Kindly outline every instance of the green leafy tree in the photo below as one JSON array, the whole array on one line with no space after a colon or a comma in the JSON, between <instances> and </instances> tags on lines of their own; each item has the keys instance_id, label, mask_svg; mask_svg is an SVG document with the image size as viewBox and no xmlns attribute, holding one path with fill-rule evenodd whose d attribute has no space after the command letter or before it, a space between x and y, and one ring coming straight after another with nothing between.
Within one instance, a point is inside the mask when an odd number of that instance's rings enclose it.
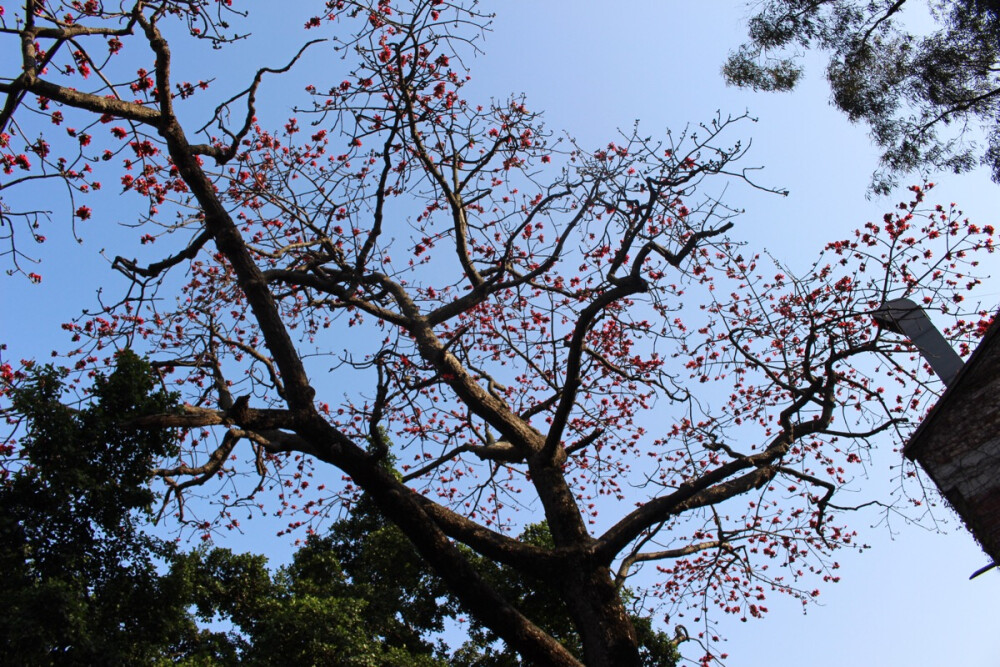
<instances>
[{"instance_id":1,"label":"green leafy tree","mask_svg":"<svg viewBox=\"0 0 1000 667\"><path fill-rule=\"evenodd\" d=\"M197 614L201 619L232 624L236 630L234 643L239 649L239 665L314 665L382 667L410 665L433 667L447 664L433 657L433 648L412 653L405 648L388 642L379 634L380 624L372 621L372 604L348 580L326 540L312 538L297 552L291 565L272 573L266 568L266 557L250 554L235 554L227 549L198 550L178 556L170 574L185 581Z\"/></svg>"},{"instance_id":2,"label":"green leafy tree","mask_svg":"<svg viewBox=\"0 0 1000 667\"><path fill-rule=\"evenodd\" d=\"M454 619L459 612L459 607L442 580L433 573L402 532L382 515L368 497L362 497L349 516L335 523L323 538L312 537L305 549L329 550L350 580L355 595L363 596L367 603L366 612L368 626L378 633L387 647L411 655L431 655L432 648L426 637L444 631L446 619Z\"/></svg>"},{"instance_id":3,"label":"green leafy tree","mask_svg":"<svg viewBox=\"0 0 1000 667\"><path fill-rule=\"evenodd\" d=\"M232 553L229 549L198 550L176 557L171 574L187 582L189 594L201 619L227 621L240 630L242 663L256 665L314 664L319 665L425 666L430 667L447 665L444 644L431 642L430 635L444 630L444 619L454 614L455 606L443 600L444 585L429 573L403 534L379 517L369 503L363 501L350 516L335 523L327 536L311 535L294 555L292 563L271 575L264 556Z\"/></svg>"},{"instance_id":4,"label":"green leafy tree","mask_svg":"<svg viewBox=\"0 0 1000 667\"><path fill-rule=\"evenodd\" d=\"M227 549L197 550L177 557L171 572L188 583L188 593L202 620L224 620L239 628L241 663L255 665L304 664L330 665L504 667L522 665L520 657L487 627L472 617L469 623L469 640L452 652L439 639L447 621L467 618L458 601L425 563L402 532L380 515L368 497L362 497L349 516L334 523L324 536L311 535L293 557L293 563L270 574L264 556L234 553ZM582 657L582 644L565 605L552 585L480 557L474 561L484 578L513 601L518 610L557 640L575 656ZM675 665L678 659L677 641L654 629L649 619L632 616L639 638L641 663L650 667ZM542 548L552 546L552 537L544 523L528 527L519 539Z\"/></svg>"},{"instance_id":5,"label":"green leafy tree","mask_svg":"<svg viewBox=\"0 0 1000 667\"><path fill-rule=\"evenodd\" d=\"M795 88L803 72L801 61L805 50L822 49L830 54L827 75L835 105L853 121L868 123L874 140L882 150L882 169L873 182L877 191L886 192L895 182L895 175L927 167L966 171L981 163L991 168L994 181L1000 182L1000 80L997 66L1000 53L1000 4L994 0L934 0L929 3L934 27L925 31L909 10L920 10L925 5L905 0L769 0L759 4L749 23L749 41L731 55L723 70L728 82L760 90L786 91ZM978 125L986 131L987 144L984 148L968 137L968 131Z\"/></svg>"},{"instance_id":6,"label":"green leafy tree","mask_svg":"<svg viewBox=\"0 0 1000 667\"><path fill-rule=\"evenodd\" d=\"M364 502L352 516L336 523L329 537L311 537L295 555L293 563L271 575L264 556L217 549L178 553L174 546L143 533L155 497L149 486L152 462L174 453L176 445L170 431L138 427L135 420L146 414L173 411L174 397L156 390L150 365L127 350L118 354L112 374L98 376L84 408L65 406L64 372L44 366L10 392L13 412L23 420L25 436L4 449L6 473L0 485L0 561L5 573L0 586L7 611L0 619L0 656L5 664L20 664L353 665L444 665L434 654L444 650L423 638L427 633L443 630L444 609L436 604L444 585L429 576L403 534L379 519L370 504ZM197 621L230 623L235 631L216 632L200 629ZM351 582L338 561L338 555L351 564ZM394 572L380 582L379 571Z\"/></svg>"},{"instance_id":7,"label":"green leafy tree","mask_svg":"<svg viewBox=\"0 0 1000 667\"><path fill-rule=\"evenodd\" d=\"M125 424L132 416L172 410L172 397L154 388L150 366L128 351L117 355L115 370L109 376L97 375L88 403L78 410L64 405L63 374L49 367L41 368L13 394L13 406L26 422L26 434L17 445L4 449L6 473L0 482L0 560L4 573L0 586L6 612L0 616L0 662L7 664L143 664L191 653L203 637L178 599L173 579L158 576L155 560L171 556L170 546L141 532L154 497L148 486L151 463L175 450L170 431L128 428Z\"/></svg>"},{"instance_id":8,"label":"green leafy tree","mask_svg":"<svg viewBox=\"0 0 1000 667\"><path fill-rule=\"evenodd\" d=\"M176 448L169 431L136 428L134 418L174 410L173 397L155 390L150 365L127 351L118 354L114 372L96 377L88 404L78 410L65 405L64 373L44 367L12 394L13 407L25 421L26 433L17 446L5 449L8 474L0 488L0 560L7 574L0 583L9 612L0 619L0 654L7 664L357 665L370 666L517 665L520 660L508 647L497 648L498 637L479 623L472 624L472 639L452 657L437 635L462 613L458 603L398 528L385 519L366 495L323 536L311 535L288 566L270 573L265 556L204 548L185 553L143 532L154 496L149 487L151 463ZM565 608L551 587L484 559L476 559L485 576L517 601L519 607L578 656L583 649ZM522 540L549 548L553 539L545 526L529 527ZM199 629L199 621L233 626L228 633Z\"/></svg>"}]
</instances>

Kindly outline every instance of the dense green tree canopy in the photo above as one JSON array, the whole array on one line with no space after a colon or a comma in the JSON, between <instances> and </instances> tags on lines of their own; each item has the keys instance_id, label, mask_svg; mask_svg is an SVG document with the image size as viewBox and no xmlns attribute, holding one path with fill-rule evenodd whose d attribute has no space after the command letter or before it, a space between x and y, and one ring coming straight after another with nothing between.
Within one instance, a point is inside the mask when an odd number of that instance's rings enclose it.
<instances>
[{"instance_id":1,"label":"dense green tree canopy","mask_svg":"<svg viewBox=\"0 0 1000 667\"><path fill-rule=\"evenodd\" d=\"M0 585L5 611L0 617L0 660L6 664L145 664L177 654L197 639L198 630L187 616L172 579L159 577L154 560L170 556L169 546L142 533L142 526L154 497L148 486L150 465L175 447L169 431L126 428L119 419L171 409L171 397L154 391L148 365L129 353L120 353L115 372L95 379L91 401L77 410L63 404L62 374L50 368L37 369L32 380L13 395L13 403L28 426L18 448L6 448L8 474L0 482L0 560L4 573Z\"/></svg>"},{"instance_id":2,"label":"dense green tree canopy","mask_svg":"<svg viewBox=\"0 0 1000 667\"><path fill-rule=\"evenodd\" d=\"M997 66L1000 53L1000 4L992 0L931 0L929 21L919 13L926 6L916 0L768 0L759 5L749 23L749 42L731 55L723 71L730 83L762 90L791 90L801 78L803 50L818 48L830 54L827 75L834 104L852 120L868 124L875 142L882 150L882 168L873 182L875 189L886 193L899 174L923 168L942 168L961 173L981 163L992 169L994 180L1000 182L1000 80ZM978 140L977 126L988 136L985 147Z\"/></svg>"},{"instance_id":3,"label":"dense green tree canopy","mask_svg":"<svg viewBox=\"0 0 1000 667\"><path fill-rule=\"evenodd\" d=\"M0 619L0 655L6 664L55 665L135 664L234 665L319 665L369 667L505 666L521 664L516 654L480 623L472 620L470 639L453 654L441 638L447 621L455 622L466 613L397 527L386 521L364 495L347 516L333 523L324 535L310 535L289 565L271 572L264 556L205 546L186 553L145 533L154 496L149 486L151 462L175 447L171 432L131 427L128 419L173 409L173 397L155 389L150 366L126 350L109 376L97 376L91 396L80 409L65 406L62 373L46 366L12 393L13 404L27 424L18 449L5 449L12 472L0 485L0 561L5 571L0 587L8 611ZM564 606L551 586L479 557L475 565L526 614L580 657L583 647ZM642 618L636 618L646 665L671 665L677 660L676 645ZM551 548L551 536L543 525L531 527L522 538L529 543ZM230 630L206 630L208 623Z\"/></svg>"}]
</instances>

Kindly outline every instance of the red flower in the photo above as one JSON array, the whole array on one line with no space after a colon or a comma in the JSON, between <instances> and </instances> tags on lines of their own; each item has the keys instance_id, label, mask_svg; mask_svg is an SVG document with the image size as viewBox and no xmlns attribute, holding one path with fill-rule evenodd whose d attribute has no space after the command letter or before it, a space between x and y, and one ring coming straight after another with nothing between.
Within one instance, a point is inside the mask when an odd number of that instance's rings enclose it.
<instances>
[{"instance_id":1,"label":"red flower","mask_svg":"<svg viewBox=\"0 0 1000 667\"><path fill-rule=\"evenodd\" d=\"M81 206L76 210L75 215L82 220L88 220L91 216L91 209L86 206Z\"/></svg>"}]
</instances>

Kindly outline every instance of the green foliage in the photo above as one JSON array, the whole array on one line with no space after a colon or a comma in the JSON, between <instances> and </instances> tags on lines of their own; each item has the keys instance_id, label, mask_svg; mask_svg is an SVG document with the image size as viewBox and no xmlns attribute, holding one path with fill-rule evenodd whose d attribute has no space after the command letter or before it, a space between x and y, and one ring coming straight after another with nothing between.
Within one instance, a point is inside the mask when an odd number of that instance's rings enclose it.
<instances>
[{"instance_id":1,"label":"green foliage","mask_svg":"<svg viewBox=\"0 0 1000 667\"><path fill-rule=\"evenodd\" d=\"M113 374L96 377L89 403L78 411L63 405L63 374L48 366L37 370L29 383L12 393L13 407L24 419L28 429L19 446L8 454L0 487L0 559L5 575L0 582L6 612L0 616L0 661L9 664L140 664L177 653L182 645L195 643L199 633L176 597L170 581L159 578L153 559L170 556L170 547L143 534L140 528L154 497L148 487L148 471L152 461L171 452L174 446L170 432L128 428L129 419L143 414L171 410L172 397L155 390L149 366L130 352L121 352Z\"/></svg>"},{"instance_id":2,"label":"green foliage","mask_svg":"<svg viewBox=\"0 0 1000 667\"><path fill-rule=\"evenodd\" d=\"M368 498L362 498L349 517L333 525L326 537L310 540L313 545L330 549L350 578L354 590L368 601L369 622L389 645L413 653L430 654L431 648L424 638L429 634L443 631L445 619L456 615L457 607L448 597L448 592L442 581L434 575L402 532L380 514Z\"/></svg>"},{"instance_id":3,"label":"green foliage","mask_svg":"<svg viewBox=\"0 0 1000 667\"><path fill-rule=\"evenodd\" d=\"M149 487L149 471L156 460L174 453L174 436L168 431L132 427L135 417L174 410L174 398L156 389L149 365L130 352L121 352L111 375L96 377L89 402L78 410L64 405L63 374L50 367L38 369L31 381L13 392L13 406L28 428L18 447L8 455L0 488L0 563L5 572L0 588L7 612L0 617L0 659L5 664L34 665L142 664L163 665L322 665L350 667L443 667L447 665L498 667L521 664L520 658L485 627L472 620L469 641L451 655L438 636L463 613L458 603L401 532L365 497L323 536L310 535L288 566L271 573L265 556L204 548L185 553L142 532L154 497ZM579 657L582 645L563 602L549 582L527 578L510 568L470 555L486 579L520 610ZM646 619L634 618L646 665L675 665L676 647ZM520 539L538 546L554 546L546 525L529 526ZM228 627L229 631L206 630L205 624Z\"/></svg>"},{"instance_id":4,"label":"green foliage","mask_svg":"<svg viewBox=\"0 0 1000 667\"><path fill-rule=\"evenodd\" d=\"M213 620L231 623L240 631L233 643L239 647L240 665L338 665L377 666L395 664L386 659L382 644L366 623L364 600L350 595L350 587L331 553L308 545L297 553L293 564L272 576L262 556L232 553L229 549L200 550L177 557L170 574L185 581L199 617L204 621Z\"/></svg>"},{"instance_id":5,"label":"green foliage","mask_svg":"<svg viewBox=\"0 0 1000 667\"><path fill-rule=\"evenodd\" d=\"M936 1L930 4L936 27L920 35L908 26L920 24L905 13L917 4L912 1L829 0L804 3L798 0L769 0L761 4L749 23L749 42L731 54L722 71L729 83L759 90L792 90L804 71L799 63L805 50L817 48L830 53L827 75L835 104L853 121L869 124L874 141L882 148L882 172L876 175L873 189L884 193L896 183L896 175L928 167L964 172L979 163L990 166L995 181L1000 182L1000 126L996 121L1000 108L1000 81L996 70L1000 51L1000 2L976 0ZM984 151L966 136L967 127L979 123L989 139Z\"/></svg>"},{"instance_id":6,"label":"green foliage","mask_svg":"<svg viewBox=\"0 0 1000 667\"><path fill-rule=\"evenodd\" d=\"M226 549L201 550L176 557L171 574L186 581L198 615L204 621L216 619L230 622L240 630L242 665L351 665L379 667L408 666L442 667L445 663L441 648L424 639L427 632L443 630L444 611L435 600L440 583L422 587L423 572L411 577L414 553L398 530L382 531L373 515L359 512L336 524L333 531L359 537L357 543L343 544L332 534L322 538L312 535L296 553L291 564L271 575L262 556L235 554ZM350 561L351 579L338 559L338 553L356 554L358 560ZM371 581L369 573L379 578ZM366 534L365 527L375 528Z\"/></svg>"},{"instance_id":7,"label":"green foliage","mask_svg":"<svg viewBox=\"0 0 1000 667\"><path fill-rule=\"evenodd\" d=\"M361 500L349 517L336 522L325 536L310 536L289 565L270 576L263 557L233 553L225 549L201 550L178 556L171 574L180 574L192 589L190 594L201 620L226 620L238 627L242 638L241 663L253 665L303 664L438 667L449 665L472 667L514 667L523 663L517 653L504 646L490 630L473 620L469 627L470 639L453 653L430 639L445 629L445 622L462 616L461 608L443 584L422 561L402 532L383 518L366 497ZM578 656L582 656L581 642L563 602L549 582L527 578L510 568L478 557L475 564L491 584L533 621ZM644 666L673 666L680 659L675 644L665 633L654 630L649 619L634 616ZM538 546L552 547L552 539L545 524L529 526L520 539Z\"/></svg>"}]
</instances>

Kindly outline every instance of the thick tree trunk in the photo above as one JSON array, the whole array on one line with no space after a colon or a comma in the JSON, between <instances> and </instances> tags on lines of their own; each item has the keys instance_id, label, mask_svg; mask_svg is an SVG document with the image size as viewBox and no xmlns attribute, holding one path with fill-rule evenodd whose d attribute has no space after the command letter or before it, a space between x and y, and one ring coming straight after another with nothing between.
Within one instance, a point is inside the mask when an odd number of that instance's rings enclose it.
<instances>
[{"instance_id":1,"label":"thick tree trunk","mask_svg":"<svg viewBox=\"0 0 1000 667\"><path fill-rule=\"evenodd\" d=\"M545 508L546 518L556 547L575 551L576 556L568 556L565 565L557 572L553 573L554 583L560 590L583 644L585 664L589 667L636 667L640 664L636 634L608 567L595 559L592 549L595 542L588 532L579 508L569 487L562 466L563 453L560 448L557 458L543 454L529 460L532 482Z\"/></svg>"},{"instance_id":2,"label":"thick tree trunk","mask_svg":"<svg viewBox=\"0 0 1000 667\"><path fill-rule=\"evenodd\" d=\"M608 567L581 563L567 569L560 583L564 599L583 642L584 662L588 667L638 667L640 663L636 633Z\"/></svg>"}]
</instances>

